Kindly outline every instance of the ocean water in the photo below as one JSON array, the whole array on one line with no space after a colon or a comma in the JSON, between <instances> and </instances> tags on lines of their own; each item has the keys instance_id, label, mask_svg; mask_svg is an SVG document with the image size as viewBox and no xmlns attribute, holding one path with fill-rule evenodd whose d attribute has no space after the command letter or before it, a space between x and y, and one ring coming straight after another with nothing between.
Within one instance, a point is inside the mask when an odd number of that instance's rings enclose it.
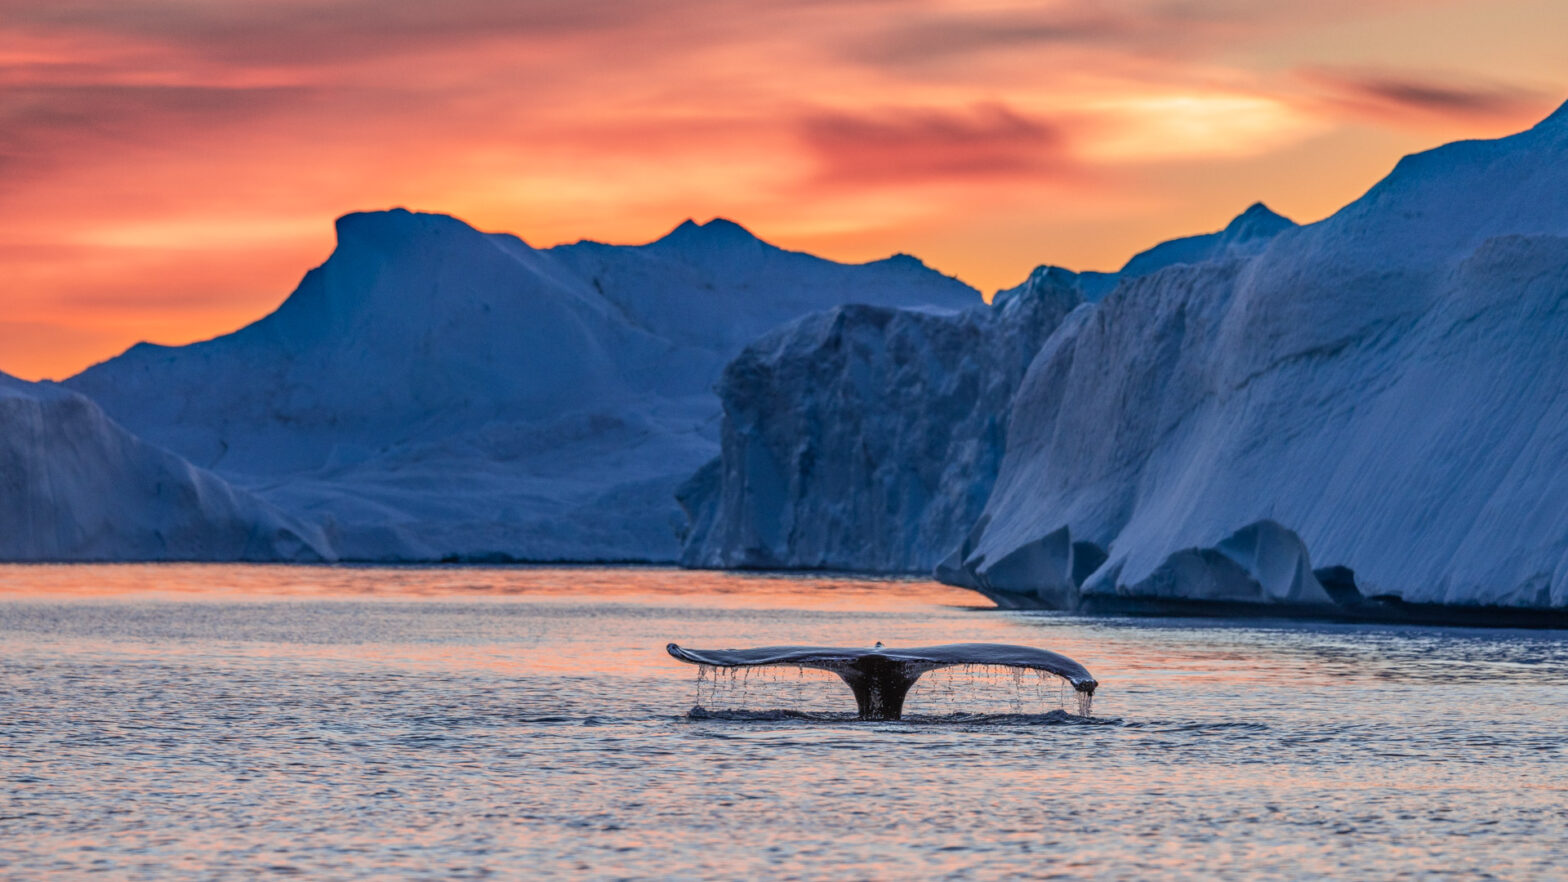
<instances>
[{"instance_id":1,"label":"ocean water","mask_svg":"<svg viewBox=\"0 0 1568 882\"><path fill-rule=\"evenodd\" d=\"M976 595L927 582L602 568L376 568L181 566L0 567L0 868L4 879L305 877L314 879L613 878L1013 879L1561 878L1568 861L1568 633L1069 616L992 610ZM891 646L983 640L1044 646L1082 661L1102 682L1087 718L1054 682L974 671L929 676L910 696L905 722L856 722L849 692L830 678L787 670L713 682L664 654L667 641L706 649L784 643L867 645L879 640Z\"/></svg>"}]
</instances>

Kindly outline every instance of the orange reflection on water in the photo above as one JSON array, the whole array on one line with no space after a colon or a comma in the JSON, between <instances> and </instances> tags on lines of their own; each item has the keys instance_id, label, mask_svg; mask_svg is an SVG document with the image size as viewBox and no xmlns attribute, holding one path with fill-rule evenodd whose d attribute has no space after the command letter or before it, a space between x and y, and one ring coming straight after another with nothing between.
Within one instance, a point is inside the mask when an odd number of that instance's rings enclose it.
<instances>
[{"instance_id":1,"label":"orange reflection on water","mask_svg":"<svg viewBox=\"0 0 1568 882\"><path fill-rule=\"evenodd\" d=\"M683 570L671 567L411 566L404 567L214 564L0 565L0 600L82 603L123 624L169 603L190 605L178 615L183 631L148 635L131 627L107 643L94 636L75 638L75 647L170 658L211 652L212 641L223 644L228 655L273 663L332 664L427 672L482 671L509 676L610 676L659 672L684 679L696 670L667 656L663 646L671 641L709 646L780 643L942 643L945 630L933 624L928 635L867 628L857 622L915 610L941 614L990 605L974 593L926 580L810 574L746 573ZM220 608L258 606L242 631L232 627L232 614ZM817 618L809 629L783 623L801 611Z\"/></svg>"},{"instance_id":2,"label":"orange reflection on water","mask_svg":"<svg viewBox=\"0 0 1568 882\"><path fill-rule=\"evenodd\" d=\"M512 566L453 565L388 567L378 566L255 564L0 564L0 597L126 597L229 601L277 598L411 600L441 600L613 598L635 603L679 602L685 606L732 609L798 608L803 597L809 597L811 608L868 611L902 611L914 606L991 606L975 593L924 579L807 573L759 573L686 570L672 567Z\"/></svg>"}]
</instances>

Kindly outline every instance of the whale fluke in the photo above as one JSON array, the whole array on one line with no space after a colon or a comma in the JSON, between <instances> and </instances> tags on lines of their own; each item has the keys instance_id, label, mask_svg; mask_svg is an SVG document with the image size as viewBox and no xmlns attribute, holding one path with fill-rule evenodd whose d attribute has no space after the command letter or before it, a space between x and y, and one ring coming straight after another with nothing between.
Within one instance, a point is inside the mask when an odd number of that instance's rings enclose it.
<instances>
[{"instance_id":1,"label":"whale fluke","mask_svg":"<svg viewBox=\"0 0 1568 882\"><path fill-rule=\"evenodd\" d=\"M671 642L666 648L671 656L687 663L717 667L792 666L828 670L841 677L855 694L860 717L869 720L900 720L906 694L925 672L945 667L967 665L1014 667L1044 671L1063 677L1079 692L1091 696L1098 684L1085 667L1070 658L1051 651L1017 645L973 643L899 649L887 648L879 643L871 649L799 646L776 646L734 650L689 650Z\"/></svg>"}]
</instances>

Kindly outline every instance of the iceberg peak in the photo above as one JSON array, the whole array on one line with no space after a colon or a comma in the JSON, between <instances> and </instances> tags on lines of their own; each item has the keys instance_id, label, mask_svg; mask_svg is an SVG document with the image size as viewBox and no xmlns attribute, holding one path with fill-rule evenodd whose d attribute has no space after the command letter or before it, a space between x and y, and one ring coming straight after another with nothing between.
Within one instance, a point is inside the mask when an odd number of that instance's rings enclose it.
<instances>
[{"instance_id":1,"label":"iceberg peak","mask_svg":"<svg viewBox=\"0 0 1568 882\"><path fill-rule=\"evenodd\" d=\"M1178 264L1194 264L1255 254L1277 235L1297 226L1294 222L1274 212L1261 202L1255 202L1233 220L1221 231L1169 240L1134 256L1120 269L1120 275L1125 278L1147 275L1165 267Z\"/></svg>"},{"instance_id":2,"label":"iceberg peak","mask_svg":"<svg viewBox=\"0 0 1568 882\"><path fill-rule=\"evenodd\" d=\"M657 240L654 245L685 249L692 248L704 249L727 248L767 244L741 225L728 219L716 217L705 223L698 223L691 219L686 219L669 233Z\"/></svg>"},{"instance_id":3,"label":"iceberg peak","mask_svg":"<svg viewBox=\"0 0 1568 882\"><path fill-rule=\"evenodd\" d=\"M478 231L460 220L447 214L418 212L399 207L387 210L352 212L339 217L334 223L339 247L351 244L367 244L382 248L406 244L411 240L439 233L465 232L479 235Z\"/></svg>"},{"instance_id":4,"label":"iceberg peak","mask_svg":"<svg viewBox=\"0 0 1568 882\"><path fill-rule=\"evenodd\" d=\"M1272 210L1259 200L1254 203L1229 223L1222 233L1232 241L1244 241L1263 236L1272 237L1286 229L1296 226L1294 222Z\"/></svg>"},{"instance_id":5,"label":"iceberg peak","mask_svg":"<svg viewBox=\"0 0 1568 882\"><path fill-rule=\"evenodd\" d=\"M933 271L926 263L917 256L903 252L897 252L885 258L871 262L872 264L909 271Z\"/></svg>"}]
</instances>

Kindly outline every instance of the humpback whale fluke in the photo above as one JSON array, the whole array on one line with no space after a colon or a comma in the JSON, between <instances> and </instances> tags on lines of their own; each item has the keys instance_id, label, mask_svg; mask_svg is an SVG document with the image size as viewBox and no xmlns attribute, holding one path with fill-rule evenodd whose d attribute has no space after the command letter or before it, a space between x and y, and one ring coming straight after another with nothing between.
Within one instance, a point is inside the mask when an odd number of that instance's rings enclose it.
<instances>
[{"instance_id":1,"label":"humpback whale fluke","mask_svg":"<svg viewBox=\"0 0 1568 882\"><path fill-rule=\"evenodd\" d=\"M872 649L798 646L777 646L735 650L688 650L670 642L666 648L671 656L687 663L717 667L790 666L827 670L840 676L855 694L860 718L870 720L899 720L907 692L925 672L941 668L966 665L1012 667L1045 671L1066 679L1078 692L1091 697L1098 684L1085 667L1070 658L1051 651L1018 645L971 643L900 649L883 647L880 642Z\"/></svg>"}]
</instances>

